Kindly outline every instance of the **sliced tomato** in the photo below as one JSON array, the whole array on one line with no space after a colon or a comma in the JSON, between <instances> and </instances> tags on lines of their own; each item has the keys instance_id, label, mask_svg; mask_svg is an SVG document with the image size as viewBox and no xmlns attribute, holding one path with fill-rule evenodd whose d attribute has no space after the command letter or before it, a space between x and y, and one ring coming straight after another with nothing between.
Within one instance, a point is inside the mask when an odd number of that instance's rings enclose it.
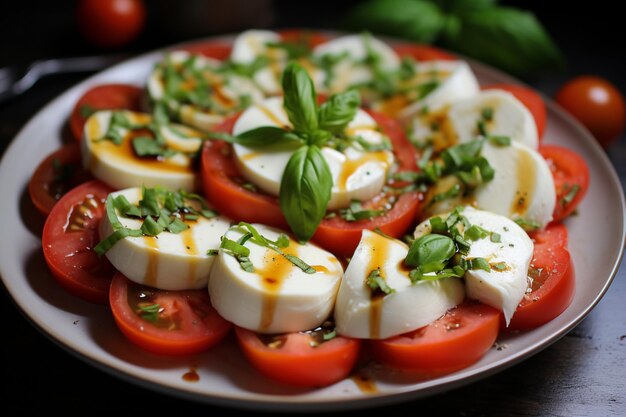
<instances>
[{"instance_id":1,"label":"sliced tomato","mask_svg":"<svg viewBox=\"0 0 626 417\"><path fill-rule=\"evenodd\" d=\"M486 86L482 87L483 90L496 89L504 90L514 95L519 101L523 103L533 116L537 129L539 139L541 140L545 131L547 120L547 113L545 103L543 99L539 93L532 89L521 85L509 84L491 84Z\"/></svg>"},{"instance_id":2,"label":"sliced tomato","mask_svg":"<svg viewBox=\"0 0 626 417\"><path fill-rule=\"evenodd\" d=\"M202 156L202 177L204 190L207 197L221 213L236 220L260 223L288 230L287 223L280 209L277 198L246 189L231 154L231 146L218 140L206 143ZM395 237L400 237L414 220L419 207L420 195L415 191L400 196L391 209L384 215L372 219L349 223L339 217L322 221L313 238L316 243L333 252L347 256L352 254L359 242L362 230L380 228L383 232ZM374 112L370 112L385 134L390 138L400 170L416 170L416 160L417 154L415 148L411 145L398 122L386 116ZM232 118L219 127L218 131L231 133L235 118Z\"/></svg>"},{"instance_id":3,"label":"sliced tomato","mask_svg":"<svg viewBox=\"0 0 626 417\"><path fill-rule=\"evenodd\" d=\"M59 284L67 291L81 298L94 303L107 304L108 300L109 286L115 270L105 257L98 257L92 249L99 241L98 228L100 220L105 213L105 200L109 193L113 191L110 187L98 181L90 181L76 187L63 196L53 208L45 223L42 236L42 244L44 256L48 266Z\"/></svg>"},{"instance_id":4,"label":"sliced tomato","mask_svg":"<svg viewBox=\"0 0 626 417\"><path fill-rule=\"evenodd\" d=\"M133 85L121 84L104 84L92 88L82 95L74 107L70 117L70 126L72 133L76 140L80 141L82 138L84 125L86 120L93 111L107 109L123 109L137 111L141 111L141 103L142 89Z\"/></svg>"},{"instance_id":5,"label":"sliced tomato","mask_svg":"<svg viewBox=\"0 0 626 417\"><path fill-rule=\"evenodd\" d=\"M76 143L70 143L65 145L48 156L39 164L29 182L28 188L30 197L36 208L44 215L48 215L59 199L67 192L79 184L91 179L90 173L82 168L80 146Z\"/></svg>"},{"instance_id":6,"label":"sliced tomato","mask_svg":"<svg viewBox=\"0 0 626 417\"><path fill-rule=\"evenodd\" d=\"M376 360L384 364L395 368L432 375L439 375L452 372L466 367L478 361L488 350L496 340L499 331L500 311L483 304L471 301L466 302L449 311L439 319L429 325L412 332L387 339L370 341L372 352Z\"/></svg>"},{"instance_id":7,"label":"sliced tomato","mask_svg":"<svg viewBox=\"0 0 626 417\"><path fill-rule=\"evenodd\" d=\"M261 336L249 330L237 327L236 333L239 344L245 356L255 368L268 377L289 384L307 387L326 386L341 380L348 376L357 361L360 346L360 341L339 336L327 341L319 342L308 333L292 333L271 337Z\"/></svg>"},{"instance_id":8,"label":"sliced tomato","mask_svg":"<svg viewBox=\"0 0 626 417\"><path fill-rule=\"evenodd\" d=\"M569 305L573 298L575 290L575 275L568 248L568 238L566 226L559 223L552 223L545 230L529 233L534 242L534 251L529 270L529 276L532 280L530 284L530 292L525 295L515 312L509 325L509 329L517 330L534 328L550 321L562 313Z\"/></svg>"},{"instance_id":9,"label":"sliced tomato","mask_svg":"<svg viewBox=\"0 0 626 417\"><path fill-rule=\"evenodd\" d=\"M569 149L555 145L542 145L538 150L547 161L552 173L556 189L557 200L553 217L553 221L558 221L565 218L574 212L585 196L589 187L590 176L588 166L584 159L577 153Z\"/></svg>"},{"instance_id":10,"label":"sliced tomato","mask_svg":"<svg viewBox=\"0 0 626 417\"><path fill-rule=\"evenodd\" d=\"M206 41L187 44L175 49L179 50L183 50L193 54L198 54L219 60L226 60L230 55L232 49L232 45L224 42L216 41Z\"/></svg>"},{"instance_id":11,"label":"sliced tomato","mask_svg":"<svg viewBox=\"0 0 626 417\"><path fill-rule=\"evenodd\" d=\"M280 35L282 40L286 42L299 42L307 44L311 48L315 47L330 40L330 37L319 32L315 31L299 29L283 29L278 31L279 35Z\"/></svg>"},{"instance_id":12,"label":"sliced tomato","mask_svg":"<svg viewBox=\"0 0 626 417\"><path fill-rule=\"evenodd\" d=\"M427 45L411 44L401 44L393 46L393 48L398 55L402 57L405 56L411 57L419 61L444 60L457 60L458 58L451 54L445 51L435 47Z\"/></svg>"},{"instance_id":13,"label":"sliced tomato","mask_svg":"<svg viewBox=\"0 0 626 417\"><path fill-rule=\"evenodd\" d=\"M230 323L221 317L211 305L207 290L167 291L137 284L129 280L122 274L118 272L111 281L110 304L115 321L122 332L131 342L148 351L168 355L185 355L201 352L213 346L223 339L232 327Z\"/></svg>"}]
</instances>

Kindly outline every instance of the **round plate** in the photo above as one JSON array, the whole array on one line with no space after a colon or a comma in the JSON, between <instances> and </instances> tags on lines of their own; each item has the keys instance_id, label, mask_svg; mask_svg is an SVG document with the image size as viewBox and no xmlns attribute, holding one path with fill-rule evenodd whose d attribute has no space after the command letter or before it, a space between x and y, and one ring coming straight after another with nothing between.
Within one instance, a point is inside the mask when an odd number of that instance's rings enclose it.
<instances>
[{"instance_id":1,"label":"round plate","mask_svg":"<svg viewBox=\"0 0 626 417\"><path fill-rule=\"evenodd\" d=\"M521 361L557 340L582 320L603 296L617 270L624 248L624 196L617 176L607 157L588 132L552 102L546 99L549 120L544 142L567 146L586 158L591 172L591 182L588 194L577 214L567 221L570 248L575 265L577 290L573 302L565 312L551 322L532 331L500 336L498 343L506 349L491 349L477 364L452 374L434 379L422 379L388 371L370 363L365 370L376 382L376 393L363 392L351 378L329 387L312 390L298 389L271 381L259 374L244 360L232 337L206 353L180 358L156 356L140 350L125 339L117 329L107 308L86 303L64 292L50 276L42 256L38 215L28 202L27 183L36 165L48 154L60 146L62 133L69 114L80 95L93 85L120 82L142 86L153 66L164 54L159 50L121 63L80 83L47 105L22 129L6 152L0 165L0 189L4 192L0 203L5 237L0 242L0 272L5 285L17 304L40 330L74 354L105 371L155 390L201 401L258 409L307 410L314 404L317 411L378 405L425 396L477 380ZM481 83L520 83L501 72L468 60ZM181 377L194 366L200 378L198 382L188 383ZM232 40L231 36L211 40Z\"/></svg>"}]
</instances>

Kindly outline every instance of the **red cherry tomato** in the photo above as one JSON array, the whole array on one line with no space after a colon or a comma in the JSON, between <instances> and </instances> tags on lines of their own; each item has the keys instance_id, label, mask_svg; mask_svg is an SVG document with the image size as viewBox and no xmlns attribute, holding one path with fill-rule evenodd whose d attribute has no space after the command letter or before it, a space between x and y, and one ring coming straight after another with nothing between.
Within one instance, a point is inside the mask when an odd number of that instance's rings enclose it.
<instances>
[{"instance_id":1,"label":"red cherry tomato","mask_svg":"<svg viewBox=\"0 0 626 417\"><path fill-rule=\"evenodd\" d=\"M602 146L606 147L624 132L626 117L626 108L623 96L613 84L599 77L591 76L581 76L568 81L556 94L556 101L590 130Z\"/></svg>"},{"instance_id":2,"label":"red cherry tomato","mask_svg":"<svg viewBox=\"0 0 626 417\"><path fill-rule=\"evenodd\" d=\"M143 1L139 0L80 0L77 9L78 26L81 32L88 41L100 47L112 48L122 46L137 37L143 28L146 14Z\"/></svg>"},{"instance_id":3,"label":"red cherry tomato","mask_svg":"<svg viewBox=\"0 0 626 417\"><path fill-rule=\"evenodd\" d=\"M545 131L547 120L547 113L545 104L540 94L530 88L519 85L511 84L491 84L482 88L483 90L498 89L506 91L512 94L529 110L533 117L537 128L538 138L541 140Z\"/></svg>"}]
</instances>

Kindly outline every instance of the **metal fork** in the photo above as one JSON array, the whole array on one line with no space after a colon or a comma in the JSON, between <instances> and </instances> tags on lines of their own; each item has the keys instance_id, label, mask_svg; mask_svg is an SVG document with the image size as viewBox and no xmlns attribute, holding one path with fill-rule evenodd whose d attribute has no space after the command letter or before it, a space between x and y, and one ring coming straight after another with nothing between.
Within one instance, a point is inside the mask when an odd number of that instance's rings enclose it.
<instances>
[{"instance_id":1,"label":"metal fork","mask_svg":"<svg viewBox=\"0 0 626 417\"><path fill-rule=\"evenodd\" d=\"M36 61L29 65L21 66L18 65L0 68L0 103L22 94L28 90L39 80L44 77L55 74L73 73L94 72L105 68L129 57L129 55L103 55L99 56L92 56L65 58L51 59Z\"/></svg>"}]
</instances>

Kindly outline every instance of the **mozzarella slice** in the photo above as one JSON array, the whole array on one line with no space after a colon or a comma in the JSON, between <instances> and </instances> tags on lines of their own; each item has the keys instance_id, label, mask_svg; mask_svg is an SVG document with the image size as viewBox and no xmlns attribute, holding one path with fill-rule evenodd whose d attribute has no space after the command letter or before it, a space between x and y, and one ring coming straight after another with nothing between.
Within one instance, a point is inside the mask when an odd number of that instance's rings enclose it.
<instances>
[{"instance_id":1,"label":"mozzarella slice","mask_svg":"<svg viewBox=\"0 0 626 417\"><path fill-rule=\"evenodd\" d=\"M356 144L342 152L326 147L322 148L322 153L330 168L334 184L328 208L330 210L349 206L351 199L366 201L377 195L385 184L387 172L394 160L393 153L389 151L366 151ZM277 196L279 193L282 176L289 159L294 152L293 148L278 147L271 149L260 149L238 145L234 145L234 153L239 170L246 179L267 193ZM235 124L233 132L236 135L261 126L277 126L287 128L292 126L283 107L282 97L268 98L261 104L250 107L242 114ZM360 136L371 144L382 143L383 135L377 131L377 125L374 119L364 111L360 110L345 131L349 137Z\"/></svg>"},{"instance_id":2,"label":"mozzarella slice","mask_svg":"<svg viewBox=\"0 0 626 417\"><path fill-rule=\"evenodd\" d=\"M415 62L415 76L411 79L402 81L398 88L409 89L409 92L396 95L389 99L375 104L375 108L393 117L398 117L404 120L408 120L426 111L436 112L454 103L477 95L481 91L478 82L469 65L463 61L436 61ZM421 99L419 87L431 83L439 83L434 89Z\"/></svg>"},{"instance_id":3,"label":"mozzarella slice","mask_svg":"<svg viewBox=\"0 0 626 417\"><path fill-rule=\"evenodd\" d=\"M84 136L81 145L83 164L96 177L116 189L120 189L145 185L150 188L159 185L167 188L191 190L195 189L195 175L192 159L190 155L196 153L202 145L202 134L181 125L169 125L161 127L160 132L165 140L167 149L177 152L171 156L155 158L151 157L138 157L133 150L132 141L134 137L145 136L145 132L138 134L123 128L118 130L123 139L119 146L110 140L103 140L111 122L112 111L99 111L91 116L85 123ZM151 122L151 116L147 114L122 111L123 115L133 124L146 125Z\"/></svg>"},{"instance_id":4,"label":"mozzarella slice","mask_svg":"<svg viewBox=\"0 0 626 417\"><path fill-rule=\"evenodd\" d=\"M465 273L465 285L467 296L503 311L507 326L526 291L528 270L533 253L534 247L533 242L524 230L513 221L503 216L483 210L477 210L471 207L465 207L462 213L472 225L477 225L490 232L494 232L500 235L500 242L494 242L489 237L472 242L467 258L485 258L492 268L489 272L482 270L470 270ZM415 233L415 239L431 232L430 224L428 220L417 226Z\"/></svg>"},{"instance_id":5,"label":"mozzarella slice","mask_svg":"<svg viewBox=\"0 0 626 417\"><path fill-rule=\"evenodd\" d=\"M216 260L209 282L209 291L213 305L223 317L239 326L262 333L277 333L302 331L314 328L322 324L331 313L343 271L342 266L335 256L311 244L302 245L291 239L289 246L281 250L286 254L296 256L317 270L314 274L307 274L284 257L273 250L258 245L249 240L245 245L250 249L249 258L255 268L255 272L245 272L235 257L221 250ZM259 233L271 240L276 240L281 232L276 229L261 225L253 225ZM235 228L226 234L227 239L237 240L244 234Z\"/></svg>"},{"instance_id":6,"label":"mozzarella slice","mask_svg":"<svg viewBox=\"0 0 626 417\"><path fill-rule=\"evenodd\" d=\"M131 280L138 283L165 290L183 290L207 288L209 273L216 257L207 255L208 249L217 249L221 243L220 238L229 228L230 220L220 216L210 219L200 216L197 221L187 222L190 228L180 233L176 234L165 231L155 236L127 237L117 242L105 255L115 268ZM129 188L112 194L113 196L124 195L131 204L137 204L141 197L141 188ZM123 217L116 211L118 218L124 227L131 229L141 229L142 220ZM104 216L100 224L100 236L102 240L114 232L108 216Z\"/></svg>"},{"instance_id":7,"label":"mozzarella slice","mask_svg":"<svg viewBox=\"0 0 626 417\"><path fill-rule=\"evenodd\" d=\"M412 121L412 134L416 141L424 143L433 140L435 148L439 150L458 143L464 143L474 140L479 136L478 123L482 118L482 114L485 109L491 109L493 113L492 119L484 124L489 135L508 136L513 141L521 143L534 149L538 147L537 129L533 117L526 107L510 93L500 90L488 90L466 99L454 103L448 109L444 108L437 111L431 111L415 114Z\"/></svg>"},{"instance_id":8,"label":"mozzarella slice","mask_svg":"<svg viewBox=\"0 0 626 417\"><path fill-rule=\"evenodd\" d=\"M225 117L238 111L250 103L260 102L263 98L263 94L250 79L234 74L226 74L220 70L221 61L197 55L192 55L184 51L175 51L168 55L168 59L182 70L182 65L193 57L193 68L202 75L208 86L207 88L211 103L211 108L202 108L189 102L179 101L171 97L167 98L166 103L172 115L186 125L194 127L204 131L211 131L215 126L224 121ZM166 84L162 66L157 65L148 79L147 90L151 100L156 101L162 100L165 96ZM196 89L197 80L192 76L187 76L179 88L183 91Z\"/></svg>"},{"instance_id":9,"label":"mozzarella slice","mask_svg":"<svg viewBox=\"0 0 626 417\"><path fill-rule=\"evenodd\" d=\"M408 252L407 246L402 242L386 238L368 230L363 230L361 240L350 262L340 287L335 308L335 319L338 333L347 337L374 339L382 339L414 330L429 324L440 317L449 309L461 303L464 297L463 285L458 278L449 278L432 281L420 281L412 284L403 262ZM395 292L388 294L373 292L367 284L367 278L371 271L379 269L386 282Z\"/></svg>"},{"instance_id":10,"label":"mozzarella slice","mask_svg":"<svg viewBox=\"0 0 626 417\"><path fill-rule=\"evenodd\" d=\"M526 225L530 228L543 228L551 221L556 202L556 195L553 177L546 161L538 152L522 144L513 142L508 146L499 146L487 141L483 145L481 155L486 158L495 172L493 179L479 186L468 196L445 199L436 203L431 203L434 196L445 192L456 186L462 187L461 181L456 177L451 175L441 178L433 188L428 191L425 201L423 216L429 216L450 211L456 206L468 204L480 209L503 215Z\"/></svg>"},{"instance_id":11,"label":"mozzarella slice","mask_svg":"<svg viewBox=\"0 0 626 417\"><path fill-rule=\"evenodd\" d=\"M263 90L265 94L272 95L278 94L282 91L281 84L281 75L287 60L287 56L284 50L277 48L268 48L266 43L271 43L280 42L281 38L277 33L265 30L249 30L240 34L236 39L234 43L230 58L233 62L243 64L250 64L260 57L266 57L269 61L269 65L255 72L254 79L258 86Z\"/></svg>"},{"instance_id":12,"label":"mozzarella slice","mask_svg":"<svg viewBox=\"0 0 626 417\"><path fill-rule=\"evenodd\" d=\"M368 55L367 41L372 52L380 56L381 68L386 71L392 71L398 68L400 60L394 50L383 42L373 37L357 34L359 35L348 35L331 40L316 47L313 51L313 57L316 62L326 59L324 57L334 57L345 56L331 68L330 77L328 73L322 74L315 84L317 89L331 94L342 92L354 85L370 81L375 77L372 71L364 62Z\"/></svg>"}]
</instances>

